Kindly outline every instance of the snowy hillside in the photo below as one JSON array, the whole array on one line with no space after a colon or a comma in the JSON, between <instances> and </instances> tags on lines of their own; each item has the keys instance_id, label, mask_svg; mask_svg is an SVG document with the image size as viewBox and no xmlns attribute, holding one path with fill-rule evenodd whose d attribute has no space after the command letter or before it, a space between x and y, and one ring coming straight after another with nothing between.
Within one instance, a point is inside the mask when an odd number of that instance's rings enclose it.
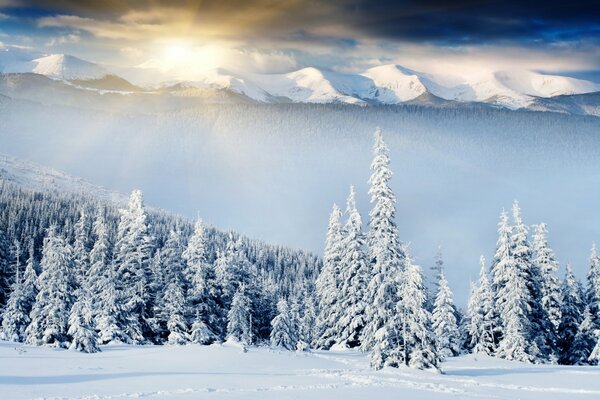
<instances>
[{"instance_id":1,"label":"snowy hillside","mask_svg":"<svg viewBox=\"0 0 600 400\"><path fill-rule=\"evenodd\" d=\"M219 68L190 72L190 78L171 77L152 60L134 67L101 66L69 55L57 54L43 56L20 49L10 48L0 52L0 71L4 73L34 73L61 80L74 81L89 89L136 91L143 89L153 93L158 87L161 91L177 85L203 90L195 93L198 97L207 97L207 90L213 93L228 92L251 101L273 103L289 102L300 103L394 104L417 101L421 104L437 104L437 100L495 105L512 109L527 108L540 109L534 106L538 99L585 94L600 91L600 84L562 76L557 76L528 71L502 71L484 70L449 74L431 73L413 70L396 64L382 65L353 73L343 73L309 67L286 73L274 74L260 74ZM108 82L95 82L87 85L85 81L106 79L107 75L113 78ZM188 97L194 93L186 92Z\"/></svg>"},{"instance_id":2,"label":"snowy hillside","mask_svg":"<svg viewBox=\"0 0 600 400\"><path fill-rule=\"evenodd\" d=\"M305 399L310 400L333 399L429 399L485 399L560 400L595 399L600 396L600 369L593 367L534 366L483 357L463 356L442 364L443 374L402 368L374 371L368 367L368 356L361 353L332 353L328 352L298 353L252 348L246 353L232 345L192 346L104 346L102 353L90 354L45 348L37 348L9 342L0 342L0 358L8 361L0 364L0 385L3 399L18 400L37 399L56 400L113 399L134 398L172 400L225 399Z\"/></svg>"},{"instance_id":3,"label":"snowy hillside","mask_svg":"<svg viewBox=\"0 0 600 400\"><path fill-rule=\"evenodd\" d=\"M50 190L60 192L87 194L103 199L121 202L125 201L126 197L116 192L111 191L95 185L80 178L74 177L57 170L51 168L45 167L6 155L0 153L0 182L5 181L14 183L24 188L45 191Z\"/></svg>"}]
</instances>

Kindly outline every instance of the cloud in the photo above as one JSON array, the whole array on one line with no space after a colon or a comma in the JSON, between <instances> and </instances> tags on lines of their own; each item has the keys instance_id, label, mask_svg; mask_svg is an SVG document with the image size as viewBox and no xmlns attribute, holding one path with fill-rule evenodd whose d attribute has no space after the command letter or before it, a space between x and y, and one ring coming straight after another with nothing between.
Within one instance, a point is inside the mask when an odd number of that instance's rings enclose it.
<instances>
[{"instance_id":1,"label":"cloud","mask_svg":"<svg viewBox=\"0 0 600 400\"><path fill-rule=\"evenodd\" d=\"M69 44L73 43L77 43L81 40L80 36L74 33L70 33L72 34L63 35L55 37L53 37L49 40L46 43L47 46L51 46L51 47L59 45Z\"/></svg>"}]
</instances>

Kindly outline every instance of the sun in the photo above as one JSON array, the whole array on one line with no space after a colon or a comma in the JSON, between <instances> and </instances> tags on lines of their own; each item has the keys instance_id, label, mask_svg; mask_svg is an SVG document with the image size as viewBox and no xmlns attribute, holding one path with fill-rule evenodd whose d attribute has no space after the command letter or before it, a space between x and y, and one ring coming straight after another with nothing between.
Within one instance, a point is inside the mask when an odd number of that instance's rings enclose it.
<instances>
[{"instance_id":1,"label":"sun","mask_svg":"<svg viewBox=\"0 0 600 400\"><path fill-rule=\"evenodd\" d=\"M189 47L181 44L173 44L166 47L165 52L165 57L166 61L170 64L178 64L186 61L189 57L191 52Z\"/></svg>"}]
</instances>

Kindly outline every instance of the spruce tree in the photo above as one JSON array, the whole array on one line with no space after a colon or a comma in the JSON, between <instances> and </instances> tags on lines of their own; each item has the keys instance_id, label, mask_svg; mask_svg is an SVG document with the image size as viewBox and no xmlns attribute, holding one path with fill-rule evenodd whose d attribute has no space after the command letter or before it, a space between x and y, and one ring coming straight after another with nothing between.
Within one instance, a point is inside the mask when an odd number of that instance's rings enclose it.
<instances>
[{"instance_id":1,"label":"spruce tree","mask_svg":"<svg viewBox=\"0 0 600 400\"><path fill-rule=\"evenodd\" d=\"M282 348L288 350L295 350L297 342L296 337L296 332L294 332L293 317L287 302L285 299L281 299L277 305L277 311L278 313L271 323L272 329L270 336L270 343L272 347Z\"/></svg>"},{"instance_id":2,"label":"spruce tree","mask_svg":"<svg viewBox=\"0 0 600 400\"><path fill-rule=\"evenodd\" d=\"M395 220L396 216L396 198L389 185L392 175L390 168L389 150L383 139L382 132L378 128L375 133L374 156L371 166L372 173L369 180L370 186L369 193L373 207L370 213L368 244L369 252L368 256L371 267L370 278L367 288L365 300L366 304L366 323L361 340L361 348L366 351L373 349L377 340L375 336L377 331L386 325L387 320L395 311L398 301L396 285L398 281L398 277L403 267L405 256L399 237Z\"/></svg>"},{"instance_id":3,"label":"spruce tree","mask_svg":"<svg viewBox=\"0 0 600 400\"><path fill-rule=\"evenodd\" d=\"M500 295L500 289L506 287L508 274L508 270L512 267L512 244L511 240L512 232L512 228L508 222L508 214L503 210L500 215L498 226L498 238L491 268L492 286L492 292L494 296L495 311L494 312L494 341L496 348L504 335L504 323L502 319L503 309L506 302L505 296L507 292L503 292L502 298Z\"/></svg>"},{"instance_id":4,"label":"spruce tree","mask_svg":"<svg viewBox=\"0 0 600 400\"><path fill-rule=\"evenodd\" d=\"M471 294L469 301L467 321L467 333L469 340L466 347L476 353L480 353L489 355L493 354L495 349L494 338L494 309L493 296L487 274L484 257L481 255L480 262L481 267L479 281L477 286L472 285Z\"/></svg>"},{"instance_id":5,"label":"spruce tree","mask_svg":"<svg viewBox=\"0 0 600 400\"><path fill-rule=\"evenodd\" d=\"M90 294L86 288L82 288L77 291L77 298L71 309L68 321L69 326L68 331L71 341L69 348L75 350L87 353L95 353L100 351L98 344L99 338L95 328L94 319L92 315L92 311Z\"/></svg>"},{"instance_id":6,"label":"spruce tree","mask_svg":"<svg viewBox=\"0 0 600 400\"><path fill-rule=\"evenodd\" d=\"M105 285L107 284L106 279L109 268L114 268L111 265L111 246L108 229L103 211L99 209L97 215L92 225L92 232L95 239L89 254L89 269L87 272L87 285L90 292L93 297L101 296ZM92 314L95 319L99 313L99 308L102 303L95 301L92 305Z\"/></svg>"},{"instance_id":7,"label":"spruce tree","mask_svg":"<svg viewBox=\"0 0 600 400\"><path fill-rule=\"evenodd\" d=\"M169 344L178 345L182 345L188 343L190 339L189 337L187 323L185 317L185 301L181 279L175 278L172 282L168 284L167 288L163 297L163 308L162 312L166 315L162 317L167 321L166 326L168 334L167 340Z\"/></svg>"},{"instance_id":8,"label":"spruce tree","mask_svg":"<svg viewBox=\"0 0 600 400\"><path fill-rule=\"evenodd\" d=\"M124 292L117 291L115 265L113 261L110 264L106 265L105 270L99 277L96 286L94 294L95 301L93 311L95 315L96 325L99 335L99 344L122 343L133 343L132 339L125 331L126 324L122 322L132 318L136 318L136 316L131 314L126 307L126 300L118 296Z\"/></svg>"},{"instance_id":9,"label":"spruce tree","mask_svg":"<svg viewBox=\"0 0 600 400\"><path fill-rule=\"evenodd\" d=\"M80 216L74 227L75 240L73 246L74 272L74 276L75 276L79 286L85 285L86 278L90 267L90 239L88 223L89 224L86 212L82 209L80 212Z\"/></svg>"},{"instance_id":10,"label":"spruce tree","mask_svg":"<svg viewBox=\"0 0 600 400\"><path fill-rule=\"evenodd\" d=\"M151 278L150 264L152 248L152 238L148 232L147 215L144 208L142 195L141 191L133 191L131 195L127 209L122 209L117 231L117 240L115 245L116 277L118 297L127 301L124 308L127 314L124 319L117 321L123 330L133 343L138 344L145 342L144 334L150 336L153 324L149 321L153 318L152 292L148 289Z\"/></svg>"},{"instance_id":11,"label":"spruce tree","mask_svg":"<svg viewBox=\"0 0 600 400\"><path fill-rule=\"evenodd\" d=\"M65 347L70 340L67 334L69 313L74 299L75 282L73 276L73 262L72 249L57 232L57 228L53 225L48 230L43 246L41 265L42 271L36 282L38 292L30 315L32 323L26 328L27 343L35 345L48 345L56 347Z\"/></svg>"},{"instance_id":12,"label":"spruce tree","mask_svg":"<svg viewBox=\"0 0 600 400\"><path fill-rule=\"evenodd\" d=\"M585 365L589 363L589 359L591 356L597 339L593 327L592 318L588 308L586 307L581 323L579 326L571 347L571 352L573 364L578 365Z\"/></svg>"},{"instance_id":13,"label":"spruce tree","mask_svg":"<svg viewBox=\"0 0 600 400\"><path fill-rule=\"evenodd\" d=\"M317 320L317 327L318 337L316 341L316 347L325 349L329 349L335 342L336 332L336 324L341 312L338 302L338 292L341 286L340 265L342 250L343 231L340 221L342 213L338 206L334 204L329 220L323 260L323 267L316 281L316 287L319 304L319 312Z\"/></svg>"},{"instance_id":14,"label":"spruce tree","mask_svg":"<svg viewBox=\"0 0 600 400\"><path fill-rule=\"evenodd\" d=\"M13 274L11 270L10 259L11 259L10 250L8 242L8 238L5 232L0 229L0 311L4 306L8 299L12 282L12 278Z\"/></svg>"},{"instance_id":15,"label":"spruce tree","mask_svg":"<svg viewBox=\"0 0 600 400\"><path fill-rule=\"evenodd\" d=\"M190 288L188 292L188 299L189 314L194 316L191 335L193 343L209 344L217 340L222 332L220 324L224 314L219 305L219 291L216 280L214 268L208 257L208 239L205 227L201 220L195 222L194 231L182 256L186 263L185 273L190 283Z\"/></svg>"},{"instance_id":16,"label":"spruce tree","mask_svg":"<svg viewBox=\"0 0 600 400\"><path fill-rule=\"evenodd\" d=\"M303 314L301 319L300 340L305 343L307 347L312 347L316 339L317 335L316 325L317 317L315 302L313 295L305 292L303 296L304 302L304 309Z\"/></svg>"},{"instance_id":17,"label":"spruce tree","mask_svg":"<svg viewBox=\"0 0 600 400\"><path fill-rule=\"evenodd\" d=\"M561 323L559 324L558 335L559 364L571 365L577 362L578 358L574 353L573 348L573 344L581 323L584 308L581 293L581 287L574 276L570 265L567 265L565 278L561 286L562 297L561 306Z\"/></svg>"},{"instance_id":18,"label":"spruce tree","mask_svg":"<svg viewBox=\"0 0 600 400\"><path fill-rule=\"evenodd\" d=\"M438 290L435 300L432 316L432 327L436 336L438 349L441 357L449 357L458 355L460 348L460 334L457 322L455 309L453 299L453 295L443 272L439 271Z\"/></svg>"},{"instance_id":19,"label":"spruce tree","mask_svg":"<svg viewBox=\"0 0 600 400\"><path fill-rule=\"evenodd\" d=\"M548 361L554 358L554 350L555 336L553 333L554 327L550 321L542 304L542 295L543 279L541 275L540 266L532 262L533 256L531 245L528 239L528 227L522 222L521 211L518 203L516 200L513 205L513 210L514 227L512 239L513 245L512 253L516 268L524 273L528 293L528 306L526 311L529 336L527 340L532 341L535 346L530 347L536 354L531 354L533 357L532 362Z\"/></svg>"},{"instance_id":20,"label":"spruce tree","mask_svg":"<svg viewBox=\"0 0 600 400\"><path fill-rule=\"evenodd\" d=\"M33 250L33 244L31 244L29 257L27 261L25 272L22 278L19 273L13 285L11 293L7 304L3 313L2 326L2 337L6 340L21 342L25 340L25 331L31 320L29 315L33 305L37 291L35 285L37 279Z\"/></svg>"},{"instance_id":21,"label":"spruce tree","mask_svg":"<svg viewBox=\"0 0 600 400\"><path fill-rule=\"evenodd\" d=\"M250 301L246 295L244 286L240 286L234 295L231 303L231 307L228 313L227 334L227 340L234 340L246 345L253 343L254 339L253 335L252 320L250 305Z\"/></svg>"},{"instance_id":22,"label":"spruce tree","mask_svg":"<svg viewBox=\"0 0 600 400\"><path fill-rule=\"evenodd\" d=\"M589 310L593 328L600 331L600 257L597 253L595 243L592 247L589 262L589 271L587 275L587 284L585 296L585 301Z\"/></svg>"},{"instance_id":23,"label":"spruce tree","mask_svg":"<svg viewBox=\"0 0 600 400\"><path fill-rule=\"evenodd\" d=\"M560 306L561 295L560 290L560 282L556 274L559 268L558 263L555 258L554 253L547 244L547 231L546 224L543 223L535 226L535 231L533 243L533 263L539 269L541 278L541 306L545 317L549 320L550 324L545 323L546 330L548 336L547 341L551 346L554 351L557 345L557 331L561 321Z\"/></svg>"},{"instance_id":24,"label":"spruce tree","mask_svg":"<svg viewBox=\"0 0 600 400\"><path fill-rule=\"evenodd\" d=\"M340 263L341 276L341 287L338 293L338 303L341 308L341 313L336 325L337 336L336 340L338 344L352 348L360 344L361 333L365 325L365 303L366 287L368 279L368 269L366 257L364 250L365 243L362 231L362 224L360 214L356 208L354 187L351 187L347 203L347 222L344 229L345 235L342 241L342 247Z\"/></svg>"}]
</instances>

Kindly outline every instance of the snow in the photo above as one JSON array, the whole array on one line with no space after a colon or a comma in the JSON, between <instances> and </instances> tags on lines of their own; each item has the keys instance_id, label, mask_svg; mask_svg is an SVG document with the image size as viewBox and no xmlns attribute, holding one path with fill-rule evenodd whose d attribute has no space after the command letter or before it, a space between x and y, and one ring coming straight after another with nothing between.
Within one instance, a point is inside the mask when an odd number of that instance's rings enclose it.
<instances>
[{"instance_id":1,"label":"snow","mask_svg":"<svg viewBox=\"0 0 600 400\"><path fill-rule=\"evenodd\" d=\"M349 400L370 398L389 399L400 398L415 399L541 399L592 399L600 397L600 367L565 367L549 365L535 366L480 356L469 355L450 359L442 364L443 374L404 368L375 371L369 368L368 355L360 352L335 352L317 351L310 353L291 352L252 347L246 352L236 344L228 343L209 346L132 346L124 345L102 346L102 353L89 354L43 347L32 347L10 342L0 342L0 389L3 399L87 400L140 398L149 399L308 399L312 400L342 398Z\"/></svg>"},{"instance_id":2,"label":"snow","mask_svg":"<svg viewBox=\"0 0 600 400\"><path fill-rule=\"evenodd\" d=\"M97 64L80 59L73 56L62 54L54 54L37 58L30 61L23 61L10 63L4 67L3 72L8 73L34 73L47 76L51 78L68 80L79 79L99 79L109 75L108 70Z\"/></svg>"},{"instance_id":3,"label":"snow","mask_svg":"<svg viewBox=\"0 0 600 400\"><path fill-rule=\"evenodd\" d=\"M91 195L100 198L114 201L124 203L127 198L121 194L101 187L80 178L74 177L65 173L51 168L40 166L36 164L0 153L0 181L6 181L14 183L24 188L36 190L54 190L60 192L74 193Z\"/></svg>"}]
</instances>

